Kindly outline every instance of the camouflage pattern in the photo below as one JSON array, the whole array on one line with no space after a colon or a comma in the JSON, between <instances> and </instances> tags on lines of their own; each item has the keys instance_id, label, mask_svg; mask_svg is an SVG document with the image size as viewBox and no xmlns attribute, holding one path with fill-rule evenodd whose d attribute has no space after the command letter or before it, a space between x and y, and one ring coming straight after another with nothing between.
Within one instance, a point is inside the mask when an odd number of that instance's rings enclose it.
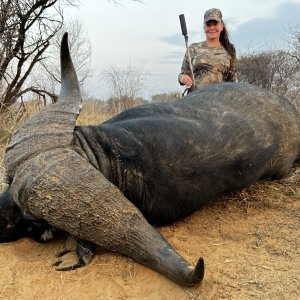
<instances>
[{"instance_id":1,"label":"camouflage pattern","mask_svg":"<svg viewBox=\"0 0 300 300\"><path fill-rule=\"evenodd\" d=\"M222 14L220 10L216 8L212 8L212 9L207 10L204 15L204 23L209 22L207 21L214 20L220 22L222 22Z\"/></svg>"},{"instance_id":2,"label":"camouflage pattern","mask_svg":"<svg viewBox=\"0 0 300 300\"><path fill-rule=\"evenodd\" d=\"M204 41L199 43L192 43L189 47L195 80L195 84L196 88L203 87L213 83L218 83L226 81L237 81L236 59L233 61L231 57L227 52L223 46L212 47L208 47ZM182 76L186 74L188 75L190 74L190 70L187 51L183 60L181 71L178 77L179 83Z\"/></svg>"}]
</instances>

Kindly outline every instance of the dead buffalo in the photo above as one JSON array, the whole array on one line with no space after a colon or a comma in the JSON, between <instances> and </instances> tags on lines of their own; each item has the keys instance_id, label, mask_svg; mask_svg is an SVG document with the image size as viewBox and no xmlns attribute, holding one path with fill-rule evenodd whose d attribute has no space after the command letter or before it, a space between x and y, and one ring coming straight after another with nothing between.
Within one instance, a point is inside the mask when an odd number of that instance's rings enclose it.
<instances>
[{"instance_id":1,"label":"dead buffalo","mask_svg":"<svg viewBox=\"0 0 300 300\"><path fill-rule=\"evenodd\" d=\"M98 126L74 126L81 107L81 97L75 72L70 57L65 34L61 49L62 85L59 102L38 113L16 131L8 145L4 160L8 177L11 182L10 188L13 201L19 206L22 213L35 219L44 220L52 226L90 243L126 255L184 285L192 285L202 281L205 266L201 257L195 268L188 264L151 225L163 225L184 217L217 198L222 194L238 190L251 184L261 178L280 178L287 175L299 154L299 116L293 105L283 98L270 92L250 85L238 83L228 83L213 85L190 94L182 100L176 102L143 105L126 111Z\"/></svg>"}]
</instances>

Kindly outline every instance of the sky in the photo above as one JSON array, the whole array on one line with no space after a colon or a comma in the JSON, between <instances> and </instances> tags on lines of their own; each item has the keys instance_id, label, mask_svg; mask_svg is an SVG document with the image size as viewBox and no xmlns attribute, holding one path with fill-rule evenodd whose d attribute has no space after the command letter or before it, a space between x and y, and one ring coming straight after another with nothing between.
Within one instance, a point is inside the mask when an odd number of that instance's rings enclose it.
<instances>
[{"instance_id":1,"label":"sky","mask_svg":"<svg viewBox=\"0 0 300 300\"><path fill-rule=\"evenodd\" d=\"M182 92L183 88L178 84L177 77L180 72L181 65L186 48L184 38L181 33L179 15L184 13L187 26L189 44L205 40L205 36L203 32L203 16L205 11L213 7L219 8L222 12L224 21L229 32L230 41L235 45L238 55L252 51L259 51L271 47L285 47L289 26L296 24L300 25L300 0L254 0L250 1L238 0L201 1L197 0L145 0L141 3L128 0L118 0L120 4L116 5L110 0L81 0L80 8L66 8L64 12L66 19L77 18L82 22L91 44L92 55L91 60L91 68L93 76L89 78L86 86L87 94L91 97L106 99L111 95L106 84L101 78L104 69L111 65L115 65L122 69L132 66L145 74L145 86L140 96L150 100L151 95L176 91Z\"/></svg>"}]
</instances>

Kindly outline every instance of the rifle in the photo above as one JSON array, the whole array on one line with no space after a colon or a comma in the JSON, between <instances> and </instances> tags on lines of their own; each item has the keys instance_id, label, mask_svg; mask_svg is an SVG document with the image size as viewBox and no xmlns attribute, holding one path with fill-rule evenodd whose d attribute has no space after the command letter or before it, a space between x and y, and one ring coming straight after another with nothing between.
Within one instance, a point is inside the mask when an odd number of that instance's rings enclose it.
<instances>
[{"instance_id":1,"label":"rifle","mask_svg":"<svg viewBox=\"0 0 300 300\"><path fill-rule=\"evenodd\" d=\"M187 89L187 93L189 93L195 90L195 81L192 64L191 62L191 58L189 49L188 44L188 36L187 29L186 25L185 18L184 14L180 14L179 16L181 28L182 34L184 36L185 40L186 48L188 56L189 65L190 71L188 75L190 75L192 79L193 83L191 87ZM185 92L186 91L184 91L183 96Z\"/></svg>"}]
</instances>

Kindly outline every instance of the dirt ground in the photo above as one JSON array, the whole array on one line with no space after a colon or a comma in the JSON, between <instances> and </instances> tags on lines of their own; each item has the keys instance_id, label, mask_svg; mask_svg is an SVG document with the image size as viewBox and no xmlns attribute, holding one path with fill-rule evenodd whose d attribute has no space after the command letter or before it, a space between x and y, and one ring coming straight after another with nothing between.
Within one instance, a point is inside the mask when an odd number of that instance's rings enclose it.
<instances>
[{"instance_id":1,"label":"dirt ground","mask_svg":"<svg viewBox=\"0 0 300 300\"><path fill-rule=\"evenodd\" d=\"M204 281L200 286L189 288L181 286L127 258L110 253L97 253L91 264L83 268L67 272L56 271L51 265L56 259L55 254L63 248L64 239L60 238L45 244L40 244L28 239L23 239L12 243L0 244L0 299L49 299L54 300L69 299L178 299L300 299L300 175L300 169L296 168L289 178L281 182L261 182L236 194L225 197L174 225L158 229L177 250L183 256L189 261L195 263L199 256L203 256L206 264L206 272Z\"/></svg>"}]
</instances>

